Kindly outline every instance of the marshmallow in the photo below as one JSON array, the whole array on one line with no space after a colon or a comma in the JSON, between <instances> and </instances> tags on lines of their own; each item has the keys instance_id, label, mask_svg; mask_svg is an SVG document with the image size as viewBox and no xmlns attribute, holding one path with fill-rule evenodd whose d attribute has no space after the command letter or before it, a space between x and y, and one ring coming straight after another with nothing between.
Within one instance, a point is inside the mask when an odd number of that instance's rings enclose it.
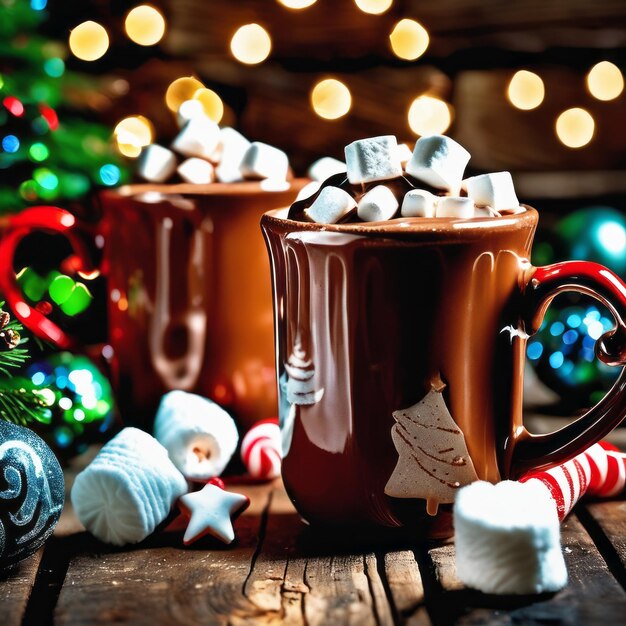
<instances>
[{"instance_id":1,"label":"marshmallow","mask_svg":"<svg viewBox=\"0 0 626 626\"><path fill-rule=\"evenodd\" d=\"M436 210L436 217L449 217L465 219L474 217L474 202L469 198L463 197L445 196L438 199Z\"/></svg>"},{"instance_id":2,"label":"marshmallow","mask_svg":"<svg viewBox=\"0 0 626 626\"><path fill-rule=\"evenodd\" d=\"M321 223L336 223L357 207L355 200L347 192L337 187L329 186L323 188L310 207L304 210L305 215L314 222Z\"/></svg>"},{"instance_id":3,"label":"marshmallow","mask_svg":"<svg viewBox=\"0 0 626 626\"><path fill-rule=\"evenodd\" d=\"M378 185L363 195L358 204L357 211L358 217L364 221L382 221L391 219L397 211L399 204L393 192L387 187L383 185Z\"/></svg>"},{"instance_id":4,"label":"marshmallow","mask_svg":"<svg viewBox=\"0 0 626 626\"><path fill-rule=\"evenodd\" d=\"M219 165L216 169L216 175L218 180L223 183L237 182L244 179L240 170L240 165L245 154L251 144L246 138L237 131L229 127L225 127L220 130L219 146L212 156L213 161L219 161Z\"/></svg>"},{"instance_id":5,"label":"marshmallow","mask_svg":"<svg viewBox=\"0 0 626 626\"><path fill-rule=\"evenodd\" d=\"M295 201L305 200L313 196L319 190L321 186L320 182L314 180L308 183L299 191Z\"/></svg>"},{"instance_id":6,"label":"marshmallow","mask_svg":"<svg viewBox=\"0 0 626 626\"><path fill-rule=\"evenodd\" d=\"M450 138L442 135L423 136L416 142L412 157L406 167L406 172L415 177L436 188L447 189L453 194L459 193L465 168L471 156L469 152L459 144Z\"/></svg>"},{"instance_id":7,"label":"marshmallow","mask_svg":"<svg viewBox=\"0 0 626 626\"><path fill-rule=\"evenodd\" d=\"M403 199L401 210L402 217L426 217L430 218L435 217L436 212L436 208L438 197L426 190L414 189L406 193Z\"/></svg>"},{"instance_id":8,"label":"marshmallow","mask_svg":"<svg viewBox=\"0 0 626 626\"><path fill-rule=\"evenodd\" d=\"M308 177L317 182L323 182L328 178L334 175L342 173L346 173L347 169L345 163L337 159L330 157L322 157L314 162L310 167L307 173Z\"/></svg>"},{"instance_id":9,"label":"marshmallow","mask_svg":"<svg viewBox=\"0 0 626 626\"><path fill-rule=\"evenodd\" d=\"M471 177L463 181L464 186L466 187L468 196L478 205L488 206L497 211L508 209L513 209L519 207L519 201L516 195L511 174L507 171L485 174Z\"/></svg>"},{"instance_id":10,"label":"marshmallow","mask_svg":"<svg viewBox=\"0 0 626 626\"><path fill-rule=\"evenodd\" d=\"M210 159L218 146L220 135L220 130L218 125L206 116L197 116L190 119L176 137L172 143L172 148L184 156Z\"/></svg>"},{"instance_id":11,"label":"marshmallow","mask_svg":"<svg viewBox=\"0 0 626 626\"><path fill-rule=\"evenodd\" d=\"M285 152L273 146L260 142L252 142L243 156L240 166L240 172L245 178L262 179L286 180L289 170L289 163L287 155Z\"/></svg>"},{"instance_id":12,"label":"marshmallow","mask_svg":"<svg viewBox=\"0 0 626 626\"><path fill-rule=\"evenodd\" d=\"M281 451L282 447L280 428L276 417L258 422L247 432L242 441L241 448L241 458L251 477L260 480L270 480L280 476L282 457Z\"/></svg>"},{"instance_id":13,"label":"marshmallow","mask_svg":"<svg viewBox=\"0 0 626 626\"><path fill-rule=\"evenodd\" d=\"M161 183L165 181L176 171L177 161L175 154L168 149L157 144L150 144L143 149L139 158L137 168L137 172L139 176L151 182L157 183Z\"/></svg>"},{"instance_id":14,"label":"marshmallow","mask_svg":"<svg viewBox=\"0 0 626 626\"><path fill-rule=\"evenodd\" d=\"M182 103L179 108L176 116L178 125L181 129L193 118L205 115L203 106L199 100L187 100Z\"/></svg>"},{"instance_id":15,"label":"marshmallow","mask_svg":"<svg viewBox=\"0 0 626 626\"><path fill-rule=\"evenodd\" d=\"M151 534L161 522L165 520L177 498L187 492L187 484L183 476L171 462L164 447L148 434L135 428L125 428L102 448L91 464L76 477L71 493L71 500L79 520L93 535L102 541L120 546L141 541Z\"/></svg>"},{"instance_id":16,"label":"marshmallow","mask_svg":"<svg viewBox=\"0 0 626 626\"><path fill-rule=\"evenodd\" d=\"M390 179L402 176L402 166L400 161L396 139L393 135L370 138L355 141L345 147L348 181L353 184L364 183Z\"/></svg>"},{"instance_id":17,"label":"marshmallow","mask_svg":"<svg viewBox=\"0 0 626 626\"><path fill-rule=\"evenodd\" d=\"M206 160L195 157L191 157L182 162L178 167L177 171L181 178L186 182L196 184L207 184L213 182L214 178L214 168L212 164Z\"/></svg>"},{"instance_id":18,"label":"marshmallow","mask_svg":"<svg viewBox=\"0 0 626 626\"><path fill-rule=\"evenodd\" d=\"M474 217L481 218L488 218L499 217L500 214L487 205L483 207L474 207Z\"/></svg>"},{"instance_id":19,"label":"marshmallow","mask_svg":"<svg viewBox=\"0 0 626 626\"><path fill-rule=\"evenodd\" d=\"M503 594L531 594L557 591L566 585L567 573L560 547L559 521L554 503L547 488L540 482L523 484L511 481L504 481L495 485L479 481L465 487L458 492L454 506L454 519L457 575L463 583L484 593Z\"/></svg>"},{"instance_id":20,"label":"marshmallow","mask_svg":"<svg viewBox=\"0 0 626 626\"><path fill-rule=\"evenodd\" d=\"M407 163L408 163L412 156L412 151L407 144L403 143L404 144L398 144L397 149L398 156L401 164L403 168L406 168Z\"/></svg>"},{"instance_id":21,"label":"marshmallow","mask_svg":"<svg viewBox=\"0 0 626 626\"><path fill-rule=\"evenodd\" d=\"M238 433L234 422L230 415L214 402L200 396L182 391L172 391L163 396L154 422L154 434L158 441L166 448L173 463L187 478L195 480L204 480L221 474L235 452L238 442Z\"/></svg>"}]
</instances>

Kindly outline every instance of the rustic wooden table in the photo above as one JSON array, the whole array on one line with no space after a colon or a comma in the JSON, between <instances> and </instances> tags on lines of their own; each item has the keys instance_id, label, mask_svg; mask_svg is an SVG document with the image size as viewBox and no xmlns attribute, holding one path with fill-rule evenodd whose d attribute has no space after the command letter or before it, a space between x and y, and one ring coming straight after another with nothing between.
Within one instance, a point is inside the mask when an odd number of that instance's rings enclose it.
<instances>
[{"instance_id":1,"label":"rustic wooden table","mask_svg":"<svg viewBox=\"0 0 626 626\"><path fill-rule=\"evenodd\" d=\"M236 521L237 541L228 548L208 538L185 550L179 533L158 533L137 547L121 549L108 548L84 531L68 504L53 537L41 551L0 579L0 626L88 626L92 624L164 625L243 624L369 624L382 626L400 624L525 624L618 625L626 622L626 501L586 503L563 523L563 546L570 577L568 587L556 595L509 597L489 596L464 588L455 575L453 544L435 543L428 545L403 537L328 537L311 531L300 520L279 483L237 488L251 497L251 507ZM69 487L73 478L71 469L67 473Z\"/></svg>"}]
</instances>

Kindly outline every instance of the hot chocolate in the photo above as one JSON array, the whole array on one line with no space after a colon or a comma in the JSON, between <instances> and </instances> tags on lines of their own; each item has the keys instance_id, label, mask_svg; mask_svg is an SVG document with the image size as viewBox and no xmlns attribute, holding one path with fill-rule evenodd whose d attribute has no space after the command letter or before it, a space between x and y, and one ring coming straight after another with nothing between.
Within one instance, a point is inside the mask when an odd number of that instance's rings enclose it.
<instances>
[{"instance_id":1,"label":"hot chocolate","mask_svg":"<svg viewBox=\"0 0 626 626\"><path fill-rule=\"evenodd\" d=\"M205 185L136 185L103 195L105 251L105 272L108 277L110 342L113 349L113 376L123 417L127 422L149 426L162 394L171 389L184 389L208 396L232 411L243 427L276 414L276 390L272 336L272 311L268 263L258 225L261 215L269 209L289 206L305 181L296 180L284 191L269 192L254 182Z\"/></svg>"}]
</instances>

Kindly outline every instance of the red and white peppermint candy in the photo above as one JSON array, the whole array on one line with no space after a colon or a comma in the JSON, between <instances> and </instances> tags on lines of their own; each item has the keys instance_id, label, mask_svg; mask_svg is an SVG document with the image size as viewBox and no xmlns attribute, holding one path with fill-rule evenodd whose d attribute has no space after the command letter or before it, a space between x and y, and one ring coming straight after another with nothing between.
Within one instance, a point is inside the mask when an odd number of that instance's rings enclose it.
<instances>
[{"instance_id":1,"label":"red and white peppermint candy","mask_svg":"<svg viewBox=\"0 0 626 626\"><path fill-rule=\"evenodd\" d=\"M527 482L531 480L538 480L548 488L557 508L558 516L561 521L569 514L579 500L586 494L601 497L611 497L620 493L626 485L626 454L622 453L614 446L606 442L601 442L592 446L587 450L568 462L544 471L531 472L522 477L520 482Z\"/></svg>"},{"instance_id":2,"label":"red and white peppermint candy","mask_svg":"<svg viewBox=\"0 0 626 626\"><path fill-rule=\"evenodd\" d=\"M281 437L278 418L270 418L259 422L250 429L242 440L241 449L241 458L248 472L252 478L263 480L270 480L280 475L282 458L281 449Z\"/></svg>"}]
</instances>

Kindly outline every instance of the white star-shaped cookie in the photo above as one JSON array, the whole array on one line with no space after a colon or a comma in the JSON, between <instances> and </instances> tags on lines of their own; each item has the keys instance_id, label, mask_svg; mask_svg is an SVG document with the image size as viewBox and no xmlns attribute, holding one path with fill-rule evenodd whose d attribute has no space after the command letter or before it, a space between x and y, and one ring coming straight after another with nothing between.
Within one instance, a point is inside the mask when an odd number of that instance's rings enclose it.
<instances>
[{"instance_id":1,"label":"white star-shaped cookie","mask_svg":"<svg viewBox=\"0 0 626 626\"><path fill-rule=\"evenodd\" d=\"M228 544L232 542L235 537L231 519L232 515L241 513L247 508L250 502L249 498L243 495L226 491L213 484L208 484L199 491L186 494L180 497L178 504L181 511L189 520L183 539L184 545L189 545L204 536L210 534Z\"/></svg>"}]
</instances>

